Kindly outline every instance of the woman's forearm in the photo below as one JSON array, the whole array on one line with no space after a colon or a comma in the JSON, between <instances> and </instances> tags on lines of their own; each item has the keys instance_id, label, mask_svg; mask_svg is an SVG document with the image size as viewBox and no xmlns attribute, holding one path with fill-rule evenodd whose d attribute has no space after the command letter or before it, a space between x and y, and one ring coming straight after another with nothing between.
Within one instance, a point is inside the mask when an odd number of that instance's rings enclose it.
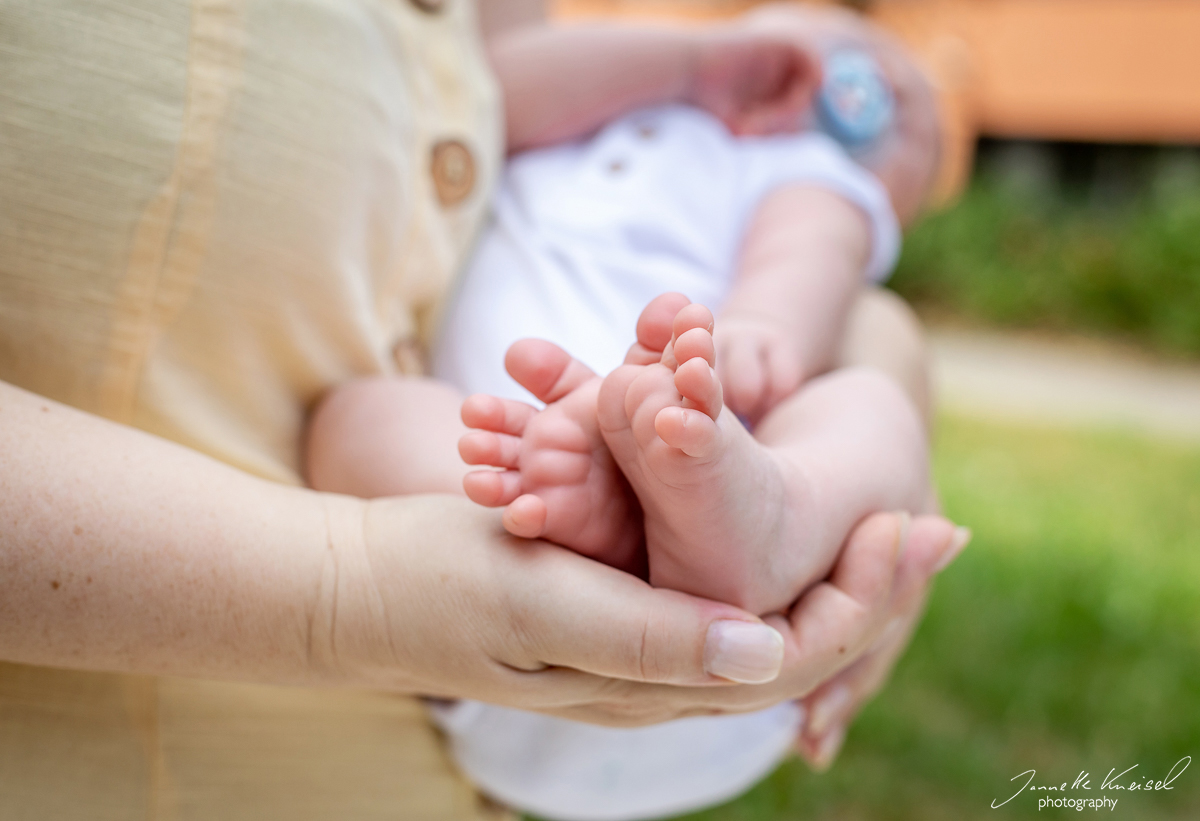
<instances>
[{"instance_id":1,"label":"woman's forearm","mask_svg":"<svg viewBox=\"0 0 1200 821\"><path fill-rule=\"evenodd\" d=\"M33 664L102 670L288 682L319 682L328 670L329 604L338 572L330 534L361 520L362 502L269 484L162 439L100 419L0 382L0 659Z\"/></svg>"},{"instance_id":2,"label":"woman's forearm","mask_svg":"<svg viewBox=\"0 0 1200 821\"><path fill-rule=\"evenodd\" d=\"M690 92L696 39L687 28L609 23L592 23L587 25L539 24L511 29L494 36L488 44L493 65L504 91L508 149L513 152L582 136L629 109L686 97Z\"/></svg>"},{"instance_id":3,"label":"woman's forearm","mask_svg":"<svg viewBox=\"0 0 1200 821\"><path fill-rule=\"evenodd\" d=\"M891 538L871 539L833 579L848 595L822 595L792 611L796 626L777 625L803 639L788 652L778 634L737 608L664 590L555 546L507 537L494 514L450 495L362 501L270 485L164 441L92 417L0 383L0 660L88 669L319 685L349 685L466 697L605 723L640 724L716 710L754 710L806 692L854 656L843 651L871 643L860 635L891 600L887 578L876 569L898 554ZM779 685L735 686L732 681L774 681ZM920 551L908 549L902 563L919 562Z\"/></svg>"}]
</instances>

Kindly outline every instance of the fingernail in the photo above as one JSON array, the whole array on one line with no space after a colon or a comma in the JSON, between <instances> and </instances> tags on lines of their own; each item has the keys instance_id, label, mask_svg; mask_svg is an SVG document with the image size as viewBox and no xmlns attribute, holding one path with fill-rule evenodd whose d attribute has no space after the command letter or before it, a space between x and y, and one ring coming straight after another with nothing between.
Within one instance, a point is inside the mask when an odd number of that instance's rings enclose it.
<instances>
[{"instance_id":1,"label":"fingernail","mask_svg":"<svg viewBox=\"0 0 1200 821\"><path fill-rule=\"evenodd\" d=\"M827 771L831 767L839 752L844 742L846 734L845 727L839 726L833 730L822 740L812 763L813 769L819 772Z\"/></svg>"},{"instance_id":2,"label":"fingernail","mask_svg":"<svg viewBox=\"0 0 1200 821\"><path fill-rule=\"evenodd\" d=\"M962 551L972 539L973 534L970 528L964 527L957 527L949 548L945 552L935 568L934 572L938 573L945 569Z\"/></svg>"},{"instance_id":3,"label":"fingernail","mask_svg":"<svg viewBox=\"0 0 1200 821\"><path fill-rule=\"evenodd\" d=\"M807 732L811 735L819 736L824 734L833 721L849 703L851 698L850 690L845 685L838 685L832 689L812 706Z\"/></svg>"},{"instance_id":4,"label":"fingernail","mask_svg":"<svg viewBox=\"0 0 1200 821\"><path fill-rule=\"evenodd\" d=\"M704 659L704 668L707 673L739 683L757 684L772 681L779 675L782 666L784 651L784 640L779 632L765 624L732 620L720 620L712 623L707 634Z\"/></svg>"}]
</instances>

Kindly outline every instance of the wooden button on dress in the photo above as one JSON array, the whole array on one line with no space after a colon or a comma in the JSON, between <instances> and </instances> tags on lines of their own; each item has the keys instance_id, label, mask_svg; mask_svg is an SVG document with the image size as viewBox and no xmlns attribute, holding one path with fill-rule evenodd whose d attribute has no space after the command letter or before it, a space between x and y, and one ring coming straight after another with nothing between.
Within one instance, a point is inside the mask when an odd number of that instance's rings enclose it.
<instances>
[{"instance_id":1,"label":"wooden button on dress","mask_svg":"<svg viewBox=\"0 0 1200 821\"><path fill-rule=\"evenodd\" d=\"M453 206L467 198L474 188L476 177L475 162L469 149L459 140L445 140L434 144L431 156L431 173L439 202L444 206Z\"/></svg>"},{"instance_id":2,"label":"wooden button on dress","mask_svg":"<svg viewBox=\"0 0 1200 821\"><path fill-rule=\"evenodd\" d=\"M429 13L436 13L441 11L445 5L445 0L410 0L415 7L424 12Z\"/></svg>"}]
</instances>

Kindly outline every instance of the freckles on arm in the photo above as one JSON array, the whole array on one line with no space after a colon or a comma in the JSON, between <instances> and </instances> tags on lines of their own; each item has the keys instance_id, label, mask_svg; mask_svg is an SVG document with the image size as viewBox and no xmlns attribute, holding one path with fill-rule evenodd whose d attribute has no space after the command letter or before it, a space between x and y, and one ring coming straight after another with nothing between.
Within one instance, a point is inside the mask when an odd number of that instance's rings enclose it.
<instances>
[{"instance_id":1,"label":"freckles on arm","mask_svg":"<svg viewBox=\"0 0 1200 821\"><path fill-rule=\"evenodd\" d=\"M30 664L131 672L285 681L307 680L309 615L326 548L327 511L314 494L261 481L181 447L0 383L0 588L0 659Z\"/></svg>"}]
</instances>

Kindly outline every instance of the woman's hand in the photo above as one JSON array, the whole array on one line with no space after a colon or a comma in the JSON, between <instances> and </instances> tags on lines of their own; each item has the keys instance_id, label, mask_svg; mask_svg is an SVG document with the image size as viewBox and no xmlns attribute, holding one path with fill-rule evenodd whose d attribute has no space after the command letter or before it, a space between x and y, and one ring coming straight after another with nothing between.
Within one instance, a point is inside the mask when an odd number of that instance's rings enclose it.
<instances>
[{"instance_id":1,"label":"woman's hand","mask_svg":"<svg viewBox=\"0 0 1200 821\"><path fill-rule=\"evenodd\" d=\"M451 495L373 500L355 523L353 507L333 527L335 547L318 622L327 626L316 645L328 678L433 696L466 697L545 711L590 707L612 688L635 682L706 687L729 685L731 681L767 681L777 677L783 657L783 638L759 619L735 607L651 587L638 578L548 543L514 538L503 530L498 513Z\"/></svg>"},{"instance_id":2,"label":"woman's hand","mask_svg":"<svg viewBox=\"0 0 1200 821\"><path fill-rule=\"evenodd\" d=\"M585 711L566 711L565 716L587 720L597 707L613 712L621 703L614 695L650 698L649 714L656 721L685 716L748 711L766 708L783 700L828 692L826 687L854 683L858 700L843 706L834 716L845 721L872 692L867 685L882 682L883 674L873 678L866 671L888 670L905 642L893 643L886 637L894 615L906 607L914 612L933 575L953 559L962 544L954 524L938 517L921 517L910 524L906 515L880 514L868 518L853 532L829 580L811 589L787 616L766 619L785 636L785 658L779 677L767 684L691 689L632 685L610 692L608 700Z\"/></svg>"},{"instance_id":3,"label":"woman's hand","mask_svg":"<svg viewBox=\"0 0 1200 821\"><path fill-rule=\"evenodd\" d=\"M805 695L849 665L876 642L891 613L898 582L922 585L951 541L953 525L932 518L925 548L898 556L903 517L885 514L870 518L854 533L831 579L808 592L789 617L761 621L733 607L650 587L640 580L557 547L506 536L495 514L451 496L371 502L358 541L350 521L328 580L315 655L340 678L389 689L451 697L468 697L609 725L643 725L685 716L753 710Z\"/></svg>"},{"instance_id":4,"label":"woman's hand","mask_svg":"<svg viewBox=\"0 0 1200 821\"><path fill-rule=\"evenodd\" d=\"M898 573L892 595L890 618L870 649L858 660L803 699L807 718L797 742L797 750L815 770L823 771L831 766L842 746L848 726L860 709L882 688L913 635L921 617L928 590L929 570L936 574L945 568L968 545L971 535L967 528L956 528L947 535L947 523L938 517L926 516L913 520L907 539L905 567Z\"/></svg>"}]
</instances>

